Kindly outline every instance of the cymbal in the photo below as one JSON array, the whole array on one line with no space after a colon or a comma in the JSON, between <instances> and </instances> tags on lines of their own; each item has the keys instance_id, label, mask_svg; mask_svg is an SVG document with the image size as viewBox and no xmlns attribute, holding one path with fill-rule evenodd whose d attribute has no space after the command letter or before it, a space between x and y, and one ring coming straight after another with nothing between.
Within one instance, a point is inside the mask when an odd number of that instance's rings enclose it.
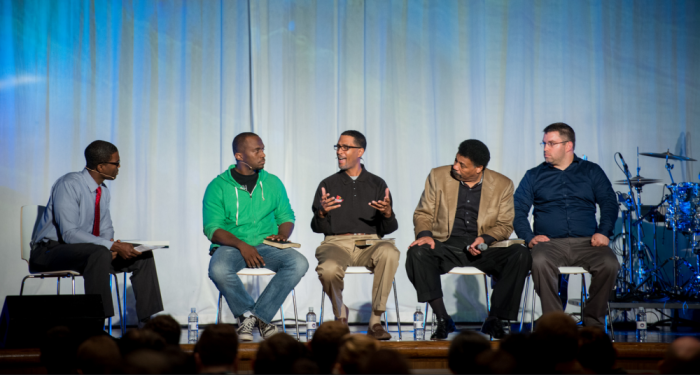
<instances>
[{"instance_id":1,"label":"cymbal","mask_svg":"<svg viewBox=\"0 0 700 375\"><path fill-rule=\"evenodd\" d=\"M638 175L639 176L632 177L630 178L630 182L633 187L640 187L648 184L652 184L661 183L662 181L663 180L655 179L650 179L642 177ZM619 180L615 181L615 184L620 185L627 185L627 180L625 179L623 180Z\"/></svg>"},{"instance_id":2,"label":"cymbal","mask_svg":"<svg viewBox=\"0 0 700 375\"><path fill-rule=\"evenodd\" d=\"M690 161L696 161L698 160L694 159L688 157L675 155L668 151L664 153L639 153L639 155L649 156L650 157L666 159L668 157L669 160Z\"/></svg>"}]
</instances>

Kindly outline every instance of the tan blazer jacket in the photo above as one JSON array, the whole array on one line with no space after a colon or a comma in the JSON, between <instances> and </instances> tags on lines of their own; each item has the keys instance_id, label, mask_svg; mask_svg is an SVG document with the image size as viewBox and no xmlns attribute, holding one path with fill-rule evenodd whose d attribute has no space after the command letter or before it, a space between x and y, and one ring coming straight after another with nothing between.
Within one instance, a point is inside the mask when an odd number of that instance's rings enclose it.
<instances>
[{"instance_id":1,"label":"tan blazer jacket","mask_svg":"<svg viewBox=\"0 0 700 375\"><path fill-rule=\"evenodd\" d=\"M451 177L450 173L452 166L448 165L432 169L425 183L425 188L413 216L415 235L426 230L431 231L435 240L443 242L448 239L453 227L456 212L460 182ZM499 173L485 168L483 174L482 188L477 223L479 236L486 234L498 241L507 240L513 232L514 206L514 185L510 179Z\"/></svg>"}]
</instances>

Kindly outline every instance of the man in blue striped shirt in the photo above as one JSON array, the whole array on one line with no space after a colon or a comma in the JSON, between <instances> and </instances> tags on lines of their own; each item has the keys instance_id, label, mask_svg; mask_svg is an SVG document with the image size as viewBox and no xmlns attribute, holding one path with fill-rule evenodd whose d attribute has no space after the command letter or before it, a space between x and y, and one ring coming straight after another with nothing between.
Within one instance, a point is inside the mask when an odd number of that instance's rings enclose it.
<instances>
[{"instance_id":1,"label":"man in blue striped shirt","mask_svg":"<svg viewBox=\"0 0 700 375\"><path fill-rule=\"evenodd\" d=\"M50 197L43 215L33 235L29 265L32 272L46 272L62 270L71 270L82 273L86 294L101 294L106 318L114 315L110 284L110 273L132 272L131 280L136 298L136 308L139 322L147 321L154 313L163 311L163 307L155 264L152 252L139 253L131 244L114 242L114 231L109 210L110 193L103 181L114 180L119 172L120 160L118 150L113 144L103 141L94 141L85 150L86 167L80 172L71 172L59 178L52 188Z\"/></svg>"},{"instance_id":2,"label":"man in blue striped shirt","mask_svg":"<svg viewBox=\"0 0 700 375\"><path fill-rule=\"evenodd\" d=\"M527 172L521 181L514 195L515 216L514 227L518 236L526 241L532 250L532 275L536 290L541 299L543 313L563 310L558 294L559 267L566 266L582 267L592 274L590 297L584 306L583 325L603 327L608 298L613 288L620 265L615 255L608 245L618 213L618 203L610 181L598 165L581 159L574 154L575 142L575 132L568 124L555 123L545 127L543 143L545 162ZM529 210L534 205L534 234L528 219ZM596 204L600 206L600 223L596 223Z\"/></svg>"}]
</instances>

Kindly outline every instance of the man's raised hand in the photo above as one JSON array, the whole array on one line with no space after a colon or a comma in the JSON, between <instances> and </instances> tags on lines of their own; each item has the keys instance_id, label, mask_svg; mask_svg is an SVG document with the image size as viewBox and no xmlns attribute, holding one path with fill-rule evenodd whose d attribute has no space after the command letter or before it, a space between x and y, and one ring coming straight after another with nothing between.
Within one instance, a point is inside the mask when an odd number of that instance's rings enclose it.
<instances>
[{"instance_id":1,"label":"man's raised hand","mask_svg":"<svg viewBox=\"0 0 700 375\"><path fill-rule=\"evenodd\" d=\"M383 200L370 202L369 205L379 211L387 218L391 217L392 210L391 205L391 201L390 197L389 188L385 188L385 196Z\"/></svg>"},{"instance_id":2,"label":"man's raised hand","mask_svg":"<svg viewBox=\"0 0 700 375\"><path fill-rule=\"evenodd\" d=\"M331 197L326 191L324 187L322 187L321 190L322 195L320 201L322 208L317 212L321 218L325 217L329 211L341 207L340 203L343 200L337 200L336 197Z\"/></svg>"}]
</instances>

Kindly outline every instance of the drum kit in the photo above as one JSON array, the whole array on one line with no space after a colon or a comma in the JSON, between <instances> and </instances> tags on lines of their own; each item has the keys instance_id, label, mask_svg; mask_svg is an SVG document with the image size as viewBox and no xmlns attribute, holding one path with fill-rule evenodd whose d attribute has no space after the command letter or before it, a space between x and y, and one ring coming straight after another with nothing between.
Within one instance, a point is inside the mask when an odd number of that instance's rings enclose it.
<instances>
[{"instance_id":1,"label":"drum kit","mask_svg":"<svg viewBox=\"0 0 700 375\"><path fill-rule=\"evenodd\" d=\"M623 259L618 280L618 297L640 299L670 298L677 300L700 300L700 184L691 182L675 182L672 175L673 161L688 162L697 161L688 157L676 155L669 152L659 153L641 153L637 150L637 175L632 177L627 165L619 152L615 154L621 160L626 179L615 181L615 185L627 185L627 193L618 193L618 199L623 209L623 220L622 233L620 237ZM647 157L666 159L665 167L671 179L671 183L664 186L665 194L660 203L654 206L642 206L642 195L643 187L650 184L660 184L663 180L640 177L639 155ZM673 256L658 264L658 253L656 237L657 223L662 224L673 233ZM653 230L652 246L647 246L644 242L644 222L652 224ZM678 242L681 236L689 241L691 252L685 252L686 256L680 256ZM672 263L672 278L664 270L664 265ZM694 265L685 258L696 257Z\"/></svg>"}]
</instances>

